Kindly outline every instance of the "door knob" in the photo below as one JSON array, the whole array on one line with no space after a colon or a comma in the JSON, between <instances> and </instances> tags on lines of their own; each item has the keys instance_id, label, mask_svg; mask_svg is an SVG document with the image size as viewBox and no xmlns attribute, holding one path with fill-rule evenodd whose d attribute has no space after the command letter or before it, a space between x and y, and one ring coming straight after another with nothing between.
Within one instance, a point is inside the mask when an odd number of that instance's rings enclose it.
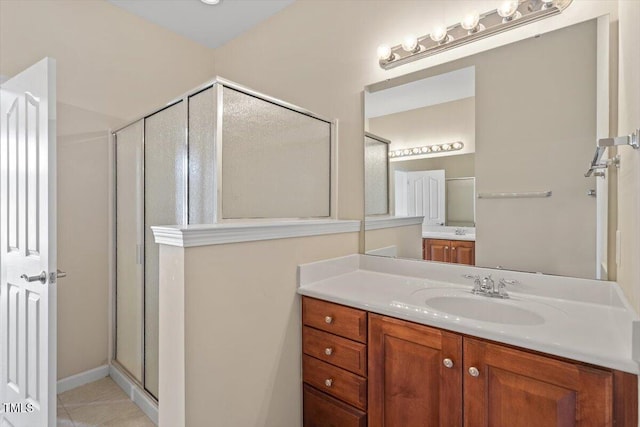
<instances>
[{"instance_id":1,"label":"door knob","mask_svg":"<svg viewBox=\"0 0 640 427\"><path fill-rule=\"evenodd\" d=\"M47 275L45 271L42 271L39 275L35 276L29 276L26 274L22 274L20 277L28 282L35 282L39 281L43 284L45 284L47 280Z\"/></svg>"}]
</instances>

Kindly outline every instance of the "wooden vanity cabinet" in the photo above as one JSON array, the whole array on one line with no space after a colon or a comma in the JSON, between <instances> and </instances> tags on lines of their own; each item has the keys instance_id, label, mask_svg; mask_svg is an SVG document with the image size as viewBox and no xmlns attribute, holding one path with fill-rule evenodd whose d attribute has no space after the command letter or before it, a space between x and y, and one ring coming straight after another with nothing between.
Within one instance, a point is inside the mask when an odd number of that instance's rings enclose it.
<instances>
[{"instance_id":1,"label":"wooden vanity cabinet","mask_svg":"<svg viewBox=\"0 0 640 427\"><path fill-rule=\"evenodd\" d=\"M423 239L423 257L425 260L470 265L475 265L475 242L471 241L453 240L429 239Z\"/></svg>"},{"instance_id":2,"label":"wooden vanity cabinet","mask_svg":"<svg viewBox=\"0 0 640 427\"><path fill-rule=\"evenodd\" d=\"M369 387L368 416L369 427L421 426L510 427L552 427L575 426L582 427L637 426L637 377L633 375L573 362L457 334L418 324L369 313Z\"/></svg>"},{"instance_id":3,"label":"wooden vanity cabinet","mask_svg":"<svg viewBox=\"0 0 640 427\"><path fill-rule=\"evenodd\" d=\"M368 383L367 376L367 311L360 310L308 297L302 297L302 312L303 328L302 332L303 398L303 427L365 427L367 422L366 416Z\"/></svg>"},{"instance_id":4,"label":"wooden vanity cabinet","mask_svg":"<svg viewBox=\"0 0 640 427\"><path fill-rule=\"evenodd\" d=\"M611 371L556 359L471 338L464 338L464 365L464 416L466 426L499 427L520 427L531 426L533 419L536 426L613 426L613 375ZM478 376L474 377L469 373L472 368L477 369Z\"/></svg>"},{"instance_id":5,"label":"wooden vanity cabinet","mask_svg":"<svg viewBox=\"0 0 640 427\"><path fill-rule=\"evenodd\" d=\"M462 426L462 372L459 366L462 356L462 336L437 329L374 314L369 314L369 427L420 426ZM443 365L444 360L452 361L450 367Z\"/></svg>"}]
</instances>

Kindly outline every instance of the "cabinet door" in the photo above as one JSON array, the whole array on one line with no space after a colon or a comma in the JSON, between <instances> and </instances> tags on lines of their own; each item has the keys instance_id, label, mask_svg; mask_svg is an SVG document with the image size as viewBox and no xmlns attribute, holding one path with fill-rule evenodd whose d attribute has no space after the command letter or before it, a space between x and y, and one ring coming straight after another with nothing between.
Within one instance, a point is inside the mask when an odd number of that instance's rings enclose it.
<instances>
[{"instance_id":1,"label":"cabinet door","mask_svg":"<svg viewBox=\"0 0 640 427\"><path fill-rule=\"evenodd\" d=\"M442 262L450 262L450 247L451 243L449 240L425 239L426 243L424 257L425 260L435 261Z\"/></svg>"},{"instance_id":2,"label":"cabinet door","mask_svg":"<svg viewBox=\"0 0 640 427\"><path fill-rule=\"evenodd\" d=\"M596 369L473 339L464 338L464 414L465 426L500 427L552 427L576 426L581 427L599 427L612 426L612 374L608 371ZM477 377L471 374L470 368L477 369Z\"/></svg>"},{"instance_id":3,"label":"cabinet door","mask_svg":"<svg viewBox=\"0 0 640 427\"><path fill-rule=\"evenodd\" d=\"M462 426L462 340L461 336L429 327L378 315L369 314L369 392L368 415L369 427ZM449 368L443 363L446 358L454 364Z\"/></svg>"},{"instance_id":4,"label":"cabinet door","mask_svg":"<svg viewBox=\"0 0 640 427\"><path fill-rule=\"evenodd\" d=\"M451 241L451 262L454 263L470 265L475 265L475 242L467 241Z\"/></svg>"}]
</instances>

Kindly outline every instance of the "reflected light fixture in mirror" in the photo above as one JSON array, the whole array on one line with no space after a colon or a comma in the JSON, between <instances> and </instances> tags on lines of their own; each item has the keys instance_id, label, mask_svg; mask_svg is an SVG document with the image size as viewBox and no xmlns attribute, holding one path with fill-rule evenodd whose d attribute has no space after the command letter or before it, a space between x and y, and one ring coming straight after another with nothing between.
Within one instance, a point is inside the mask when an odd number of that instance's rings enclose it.
<instances>
[{"instance_id":1,"label":"reflected light fixture in mirror","mask_svg":"<svg viewBox=\"0 0 640 427\"><path fill-rule=\"evenodd\" d=\"M389 69L483 38L532 22L559 14L571 4L573 0L508 0L497 3L497 8L483 14L472 12L464 16L460 22L448 27L444 24L435 26L430 34L405 40L401 44L394 46L383 44L378 49L378 57L380 68Z\"/></svg>"},{"instance_id":2,"label":"reflected light fixture in mirror","mask_svg":"<svg viewBox=\"0 0 640 427\"><path fill-rule=\"evenodd\" d=\"M417 147L394 150L389 152L389 159L397 159L401 158L405 160L410 157L414 158L417 156L424 156L432 153L436 153L446 151L456 151L460 150L464 147L464 143L460 141L456 141L456 142L439 144Z\"/></svg>"}]
</instances>

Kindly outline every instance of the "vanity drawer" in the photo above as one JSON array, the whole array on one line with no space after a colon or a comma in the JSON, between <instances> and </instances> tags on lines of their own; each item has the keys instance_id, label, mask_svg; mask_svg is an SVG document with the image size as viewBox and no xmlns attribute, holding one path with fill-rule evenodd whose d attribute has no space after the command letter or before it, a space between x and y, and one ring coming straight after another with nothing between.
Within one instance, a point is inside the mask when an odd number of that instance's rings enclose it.
<instances>
[{"instance_id":1,"label":"vanity drawer","mask_svg":"<svg viewBox=\"0 0 640 427\"><path fill-rule=\"evenodd\" d=\"M354 340L359 342L366 343L367 331L367 321L366 312L361 310L351 308L336 304L318 300L313 298L303 297L303 311L302 315L303 319L303 324Z\"/></svg>"},{"instance_id":2,"label":"vanity drawer","mask_svg":"<svg viewBox=\"0 0 640 427\"><path fill-rule=\"evenodd\" d=\"M303 355L303 381L316 388L360 409L366 409L367 389L367 380L352 373L316 359L307 355Z\"/></svg>"},{"instance_id":3,"label":"vanity drawer","mask_svg":"<svg viewBox=\"0 0 640 427\"><path fill-rule=\"evenodd\" d=\"M366 376L367 359L366 358L366 345L343 338L306 326L303 326L303 351L304 353L362 376Z\"/></svg>"},{"instance_id":4,"label":"vanity drawer","mask_svg":"<svg viewBox=\"0 0 640 427\"><path fill-rule=\"evenodd\" d=\"M303 398L303 427L366 427L366 415L365 413L345 404L322 393L307 385L304 385Z\"/></svg>"}]
</instances>

